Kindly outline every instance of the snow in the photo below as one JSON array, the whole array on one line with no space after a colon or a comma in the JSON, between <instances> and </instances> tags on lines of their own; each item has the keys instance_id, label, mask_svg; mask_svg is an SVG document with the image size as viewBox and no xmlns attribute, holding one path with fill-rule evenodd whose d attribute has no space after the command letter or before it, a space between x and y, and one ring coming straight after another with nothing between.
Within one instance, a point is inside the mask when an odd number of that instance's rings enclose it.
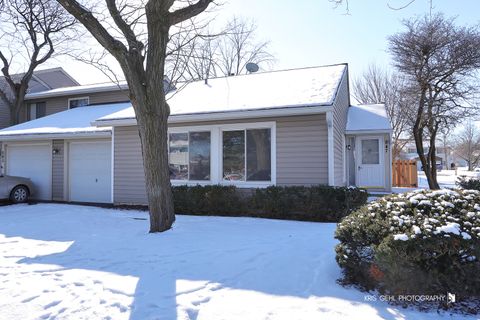
<instances>
[{"instance_id":1,"label":"snow","mask_svg":"<svg viewBox=\"0 0 480 320\"><path fill-rule=\"evenodd\" d=\"M64 87L54 89L31 93L26 94L26 99L35 99L51 97L63 96L70 95L87 94L97 92L101 92L117 90L124 90L128 89L127 81L120 81L117 83L110 82L106 83L100 83L84 85Z\"/></svg>"},{"instance_id":2,"label":"snow","mask_svg":"<svg viewBox=\"0 0 480 320\"><path fill-rule=\"evenodd\" d=\"M130 103L114 103L116 104L96 105L76 108L68 110L10 127L0 131L0 137L5 136L30 135L33 134L66 134L93 133L103 131L111 131L111 127L96 127L91 125L92 122L100 117L113 113L130 106Z\"/></svg>"},{"instance_id":3,"label":"snow","mask_svg":"<svg viewBox=\"0 0 480 320\"><path fill-rule=\"evenodd\" d=\"M209 79L206 84L204 80L177 85L178 89L167 94L167 98L171 111L171 116L192 114L266 109L273 108L296 107L331 105L334 100L341 80L346 69L345 65L327 66L287 70ZM132 107L98 119L102 121L125 119L132 119L136 116Z\"/></svg>"},{"instance_id":4,"label":"snow","mask_svg":"<svg viewBox=\"0 0 480 320\"><path fill-rule=\"evenodd\" d=\"M313 223L244 218L178 216L173 229L162 234L148 234L147 213L141 212L59 204L0 206L0 314L2 319L193 319L201 320L230 319L370 319L474 319L470 317L433 312L424 312L393 306L379 300L369 301L370 294L343 287L335 282L342 275L335 258L333 235L336 225L331 223Z\"/></svg>"},{"instance_id":5,"label":"snow","mask_svg":"<svg viewBox=\"0 0 480 320\"><path fill-rule=\"evenodd\" d=\"M441 232L445 233L449 233L453 234L460 235L460 225L457 223L452 222L448 222L447 224L436 228L434 232L434 234L437 234Z\"/></svg>"},{"instance_id":6,"label":"snow","mask_svg":"<svg viewBox=\"0 0 480 320\"><path fill-rule=\"evenodd\" d=\"M375 104L373 105L360 105L350 106L348 110L348 116L346 130L347 132L352 131L352 132L359 131L391 131L391 125L388 117L386 111L384 104Z\"/></svg>"},{"instance_id":7,"label":"snow","mask_svg":"<svg viewBox=\"0 0 480 320\"><path fill-rule=\"evenodd\" d=\"M410 238L405 234L398 234L394 235L394 240L406 241Z\"/></svg>"}]
</instances>

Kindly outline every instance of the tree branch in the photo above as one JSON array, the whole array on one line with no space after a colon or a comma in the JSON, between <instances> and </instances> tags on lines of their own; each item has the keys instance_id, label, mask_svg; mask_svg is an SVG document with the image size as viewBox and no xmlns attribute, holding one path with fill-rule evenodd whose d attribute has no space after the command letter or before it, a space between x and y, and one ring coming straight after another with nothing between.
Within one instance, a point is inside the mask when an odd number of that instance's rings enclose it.
<instances>
[{"instance_id":1,"label":"tree branch","mask_svg":"<svg viewBox=\"0 0 480 320\"><path fill-rule=\"evenodd\" d=\"M213 0L198 0L198 2L183 8L179 9L168 14L168 22L170 26L177 24L192 18L197 15L204 11Z\"/></svg>"}]
</instances>

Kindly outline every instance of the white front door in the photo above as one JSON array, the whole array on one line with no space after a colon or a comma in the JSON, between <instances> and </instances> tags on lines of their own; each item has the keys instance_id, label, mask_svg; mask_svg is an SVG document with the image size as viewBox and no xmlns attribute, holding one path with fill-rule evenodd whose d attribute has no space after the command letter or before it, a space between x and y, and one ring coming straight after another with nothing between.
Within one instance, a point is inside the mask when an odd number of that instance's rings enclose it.
<instances>
[{"instance_id":1,"label":"white front door","mask_svg":"<svg viewBox=\"0 0 480 320\"><path fill-rule=\"evenodd\" d=\"M99 203L111 203L111 190L112 186L111 175L111 141L86 141L84 142L71 142L69 146L69 197L70 201Z\"/></svg>"},{"instance_id":2,"label":"white front door","mask_svg":"<svg viewBox=\"0 0 480 320\"><path fill-rule=\"evenodd\" d=\"M34 187L32 198L40 200L51 200L52 180L52 149L50 144L45 144L27 145L19 144L17 145L7 145L6 150L6 174L12 176L17 176L29 178L31 179Z\"/></svg>"},{"instance_id":3,"label":"white front door","mask_svg":"<svg viewBox=\"0 0 480 320\"><path fill-rule=\"evenodd\" d=\"M385 186L385 169L384 144L383 137L357 137L357 142L356 146L357 152L357 186L367 188L376 188L383 189Z\"/></svg>"}]
</instances>

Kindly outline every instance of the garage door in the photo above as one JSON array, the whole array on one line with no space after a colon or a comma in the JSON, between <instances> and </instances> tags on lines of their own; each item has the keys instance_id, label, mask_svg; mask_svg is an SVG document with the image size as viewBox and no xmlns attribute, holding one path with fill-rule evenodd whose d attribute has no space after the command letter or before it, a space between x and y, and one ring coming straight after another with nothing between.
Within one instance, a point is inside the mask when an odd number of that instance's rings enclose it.
<instances>
[{"instance_id":1,"label":"garage door","mask_svg":"<svg viewBox=\"0 0 480 320\"><path fill-rule=\"evenodd\" d=\"M70 201L104 203L111 203L111 145L110 141L103 141L101 142L71 142L69 149L69 189Z\"/></svg>"},{"instance_id":2,"label":"garage door","mask_svg":"<svg viewBox=\"0 0 480 320\"><path fill-rule=\"evenodd\" d=\"M33 198L41 200L51 200L51 195L52 155L51 146L46 144L41 145L7 145L6 152L7 155L6 168L7 175L26 177L31 179L35 188Z\"/></svg>"}]
</instances>

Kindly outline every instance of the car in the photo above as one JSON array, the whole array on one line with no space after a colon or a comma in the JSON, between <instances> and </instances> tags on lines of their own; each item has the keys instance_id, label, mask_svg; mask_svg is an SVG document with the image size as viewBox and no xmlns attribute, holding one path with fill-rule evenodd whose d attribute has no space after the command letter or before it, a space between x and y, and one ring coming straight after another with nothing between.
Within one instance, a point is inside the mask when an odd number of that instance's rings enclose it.
<instances>
[{"instance_id":1,"label":"car","mask_svg":"<svg viewBox=\"0 0 480 320\"><path fill-rule=\"evenodd\" d=\"M32 181L28 178L14 176L0 175L0 199L7 199L14 203L24 203L28 201L34 190Z\"/></svg>"}]
</instances>

